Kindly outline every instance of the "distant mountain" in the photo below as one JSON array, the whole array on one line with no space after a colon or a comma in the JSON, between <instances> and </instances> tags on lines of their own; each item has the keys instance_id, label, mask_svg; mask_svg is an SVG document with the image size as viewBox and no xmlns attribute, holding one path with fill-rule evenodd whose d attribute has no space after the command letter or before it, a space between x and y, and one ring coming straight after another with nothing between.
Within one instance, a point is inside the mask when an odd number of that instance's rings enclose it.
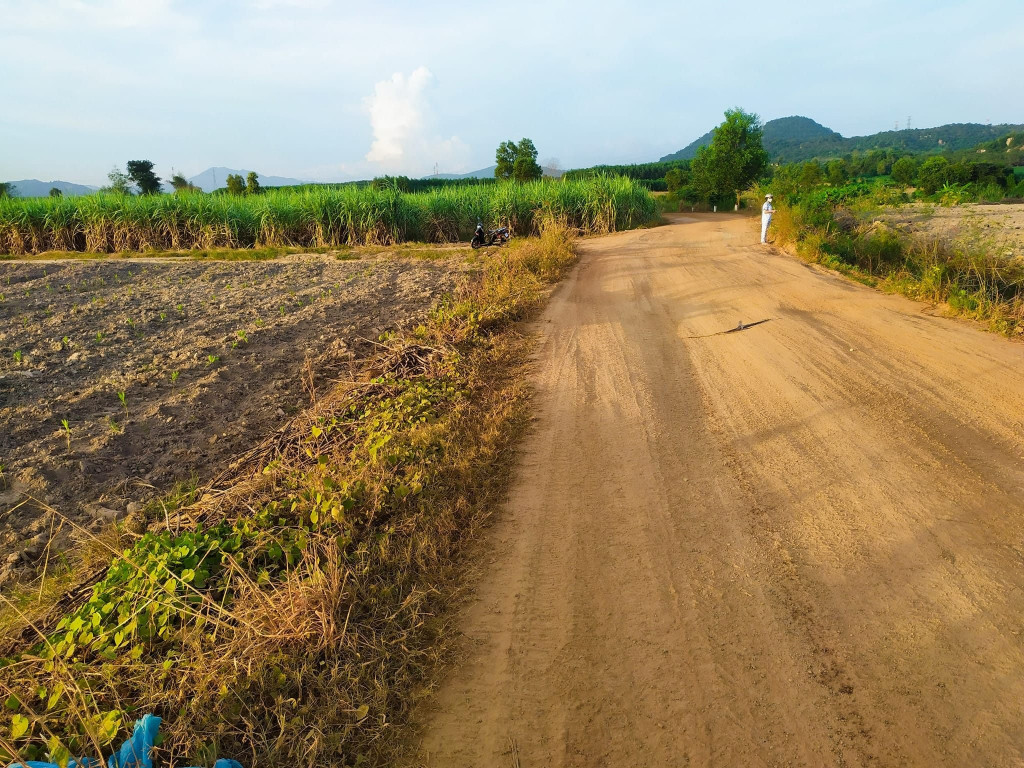
<instances>
[{"instance_id":1,"label":"distant mountain","mask_svg":"<svg viewBox=\"0 0 1024 768\"><path fill-rule=\"evenodd\" d=\"M709 146L713 138L713 131L708 132L682 149L670 154L664 156L659 159L659 162L668 162L682 160L692 160L696 155L697 150L702 146Z\"/></svg>"},{"instance_id":2,"label":"distant mountain","mask_svg":"<svg viewBox=\"0 0 1024 768\"><path fill-rule=\"evenodd\" d=\"M492 166L463 174L441 174L431 175L423 178L430 179L446 179L450 180L457 179L480 178L494 178L494 173L497 165ZM558 179L564 172L562 169L543 167L542 169L545 176L550 176Z\"/></svg>"},{"instance_id":3,"label":"distant mountain","mask_svg":"<svg viewBox=\"0 0 1024 768\"><path fill-rule=\"evenodd\" d=\"M96 191L99 187L77 184L58 180L45 182L34 179L11 181L15 188L13 196L22 197L47 197L52 188L60 189L65 196L77 196L89 194Z\"/></svg>"},{"instance_id":4,"label":"distant mountain","mask_svg":"<svg viewBox=\"0 0 1024 768\"><path fill-rule=\"evenodd\" d=\"M246 170L232 169L224 167L211 167L187 180L205 192L211 192L217 189L225 188L227 176L231 174L239 175L245 178L250 171ZM265 176L258 173L260 187L270 187L300 185L308 182L292 178L271 176Z\"/></svg>"},{"instance_id":5,"label":"distant mountain","mask_svg":"<svg viewBox=\"0 0 1024 768\"><path fill-rule=\"evenodd\" d=\"M874 149L898 149L910 152L920 152L967 149L1024 128L1017 125L950 124L932 128L887 131L865 136L847 138L806 117L792 116L769 121L764 124L763 144L774 162L800 162L816 158L836 157L856 151L865 152ZM693 159L699 146L708 145L713 137L711 131L681 150L661 158L662 162L683 159Z\"/></svg>"}]
</instances>

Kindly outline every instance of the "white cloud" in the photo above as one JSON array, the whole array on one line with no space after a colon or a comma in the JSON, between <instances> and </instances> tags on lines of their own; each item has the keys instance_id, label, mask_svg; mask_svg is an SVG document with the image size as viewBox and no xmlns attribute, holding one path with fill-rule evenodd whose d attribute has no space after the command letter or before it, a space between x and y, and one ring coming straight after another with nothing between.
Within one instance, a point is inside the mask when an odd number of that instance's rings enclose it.
<instances>
[{"instance_id":1,"label":"white cloud","mask_svg":"<svg viewBox=\"0 0 1024 768\"><path fill-rule=\"evenodd\" d=\"M431 131L431 111L426 97L434 76L426 67L420 66L409 75L395 73L390 79L376 83L373 96L367 98L364 103L370 118L373 141L365 160L389 172L400 172L412 175L423 175L432 171L435 164L445 172L464 171L469 149L459 137L440 138Z\"/></svg>"}]
</instances>

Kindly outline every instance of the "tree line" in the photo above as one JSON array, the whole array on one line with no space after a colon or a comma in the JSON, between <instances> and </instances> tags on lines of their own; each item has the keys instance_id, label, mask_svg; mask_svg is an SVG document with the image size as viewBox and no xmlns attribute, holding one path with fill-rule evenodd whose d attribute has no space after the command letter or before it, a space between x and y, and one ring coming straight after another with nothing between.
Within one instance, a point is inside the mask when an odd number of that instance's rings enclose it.
<instances>
[{"instance_id":1,"label":"tree line","mask_svg":"<svg viewBox=\"0 0 1024 768\"><path fill-rule=\"evenodd\" d=\"M135 160L127 162L124 172L116 167L108 173L108 185L101 187L100 192L129 195L137 193L141 196L158 195L163 193L162 179L154 173L154 163L147 160ZM237 174L229 174L226 179L226 193L234 195L251 195L260 194L263 190L259 182L257 173L250 171L245 178ZM173 172L169 182L175 193L189 193L202 192L201 188L193 184L179 172Z\"/></svg>"}]
</instances>

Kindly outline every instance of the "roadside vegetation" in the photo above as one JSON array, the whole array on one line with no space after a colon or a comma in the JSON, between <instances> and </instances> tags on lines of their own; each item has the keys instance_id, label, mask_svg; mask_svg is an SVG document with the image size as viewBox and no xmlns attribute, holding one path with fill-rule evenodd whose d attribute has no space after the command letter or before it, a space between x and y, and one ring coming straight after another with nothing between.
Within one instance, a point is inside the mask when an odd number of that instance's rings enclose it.
<instances>
[{"instance_id":1,"label":"roadside vegetation","mask_svg":"<svg viewBox=\"0 0 1024 768\"><path fill-rule=\"evenodd\" d=\"M771 229L778 242L792 246L801 257L840 271L867 284L917 299L946 304L951 312L986 322L993 331L1007 335L1024 334L1024 253L1001 240L976 231L952 238L931 237L922 232L901 232L884 222L885 213L917 199L923 201L922 216L928 216L935 205L953 207L975 196L961 186L954 187L947 183L929 195L921 188L913 192L888 178L834 185L818 178L811 184L778 174L767 188L776 190L776 210ZM762 198L763 186L749 197L754 205Z\"/></svg>"},{"instance_id":2,"label":"roadside vegetation","mask_svg":"<svg viewBox=\"0 0 1024 768\"><path fill-rule=\"evenodd\" d=\"M530 343L515 326L535 309L575 259L572 233L565 222L550 218L536 223L540 235L487 254L479 269L435 309L427 322L407 332L383 337L357 377L323 393L268 444L250 454L234 479L215 494L190 491L186 497L151 505L149 530L120 526L100 537L83 534L89 545L52 563L42 582L3 601L0 674L0 760L49 758L63 765L68 755L93 754L122 738L134 717L153 711L165 718L160 765L234 757L250 765L357 765L385 760L396 746L395 735L448 639L446 606L455 592L460 551L500 499L513 446L527 415L522 369Z\"/></svg>"},{"instance_id":3,"label":"roadside vegetation","mask_svg":"<svg viewBox=\"0 0 1024 768\"><path fill-rule=\"evenodd\" d=\"M448 186L417 193L404 193L395 185L262 192L258 194L207 195L187 192L171 195L132 195L115 192L79 197L29 198L0 197L0 253L16 255L52 251L114 252L127 251L275 247L280 246L329 247L399 243L409 241L439 243L469 240L478 220L489 226L509 226L516 236L536 233L545 217L555 217L570 228L585 233L603 233L647 223L656 213L656 205L645 188L627 178L601 176L577 181L548 180ZM238 178L234 185L246 188Z\"/></svg>"}]
</instances>

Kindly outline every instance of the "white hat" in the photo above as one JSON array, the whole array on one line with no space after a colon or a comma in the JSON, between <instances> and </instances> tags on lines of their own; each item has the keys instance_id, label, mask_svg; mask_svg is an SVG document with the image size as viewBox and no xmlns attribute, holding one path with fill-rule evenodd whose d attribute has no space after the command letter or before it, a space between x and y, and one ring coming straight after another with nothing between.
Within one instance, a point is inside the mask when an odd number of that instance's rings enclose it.
<instances>
[{"instance_id":1,"label":"white hat","mask_svg":"<svg viewBox=\"0 0 1024 768\"><path fill-rule=\"evenodd\" d=\"M770 193L766 195L766 199L772 199L773 195Z\"/></svg>"}]
</instances>

